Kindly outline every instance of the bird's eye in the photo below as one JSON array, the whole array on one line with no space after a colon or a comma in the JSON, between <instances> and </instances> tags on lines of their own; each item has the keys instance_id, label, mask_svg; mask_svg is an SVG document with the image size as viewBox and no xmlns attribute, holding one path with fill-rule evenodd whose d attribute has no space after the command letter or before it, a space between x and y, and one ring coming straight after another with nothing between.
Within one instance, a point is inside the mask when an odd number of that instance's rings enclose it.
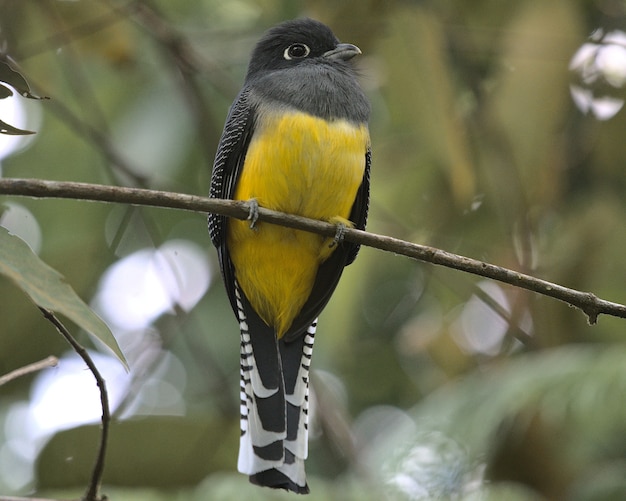
<instances>
[{"instance_id":1,"label":"bird's eye","mask_svg":"<svg viewBox=\"0 0 626 501\"><path fill-rule=\"evenodd\" d=\"M303 58L309 55L311 49L307 45L300 43L294 43L285 49L284 54L284 59L289 60Z\"/></svg>"}]
</instances>

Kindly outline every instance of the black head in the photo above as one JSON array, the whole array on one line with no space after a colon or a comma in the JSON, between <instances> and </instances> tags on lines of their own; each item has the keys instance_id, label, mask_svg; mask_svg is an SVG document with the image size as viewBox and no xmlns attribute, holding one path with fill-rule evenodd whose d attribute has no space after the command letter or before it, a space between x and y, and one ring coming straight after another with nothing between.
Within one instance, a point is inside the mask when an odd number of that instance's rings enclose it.
<instances>
[{"instance_id":1,"label":"black head","mask_svg":"<svg viewBox=\"0 0 626 501\"><path fill-rule=\"evenodd\" d=\"M328 27L319 21L308 19L299 19L284 22L268 30L257 44L252 54L248 70L247 79L265 72L292 67L304 64L318 63L333 64L342 64L361 52L356 46L349 44L342 44Z\"/></svg>"}]
</instances>

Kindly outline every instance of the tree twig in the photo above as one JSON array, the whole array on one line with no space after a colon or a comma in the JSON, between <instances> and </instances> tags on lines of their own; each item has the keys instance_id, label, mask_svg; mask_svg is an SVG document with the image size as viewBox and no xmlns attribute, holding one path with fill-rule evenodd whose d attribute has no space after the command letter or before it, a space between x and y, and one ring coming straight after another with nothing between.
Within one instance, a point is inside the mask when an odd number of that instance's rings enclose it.
<instances>
[{"instance_id":1,"label":"tree twig","mask_svg":"<svg viewBox=\"0 0 626 501\"><path fill-rule=\"evenodd\" d=\"M106 448L108 440L109 426L111 418L105 380L101 375L86 349L80 344L74 338L67 329L52 312L44 308L39 308L47 320L51 322L66 341L71 345L74 350L83 360L93 375L100 391L100 395L102 411L102 428L100 441L97 458L92 471L92 476L86 492L81 501L102 501L99 495L99 491L104 470L105 464Z\"/></svg>"},{"instance_id":2,"label":"tree twig","mask_svg":"<svg viewBox=\"0 0 626 501\"><path fill-rule=\"evenodd\" d=\"M40 370L57 366L58 362L58 358L54 356L50 356L37 362L32 363L20 368L14 370L0 377L0 386L1 386L13 380L23 376Z\"/></svg>"},{"instance_id":3,"label":"tree twig","mask_svg":"<svg viewBox=\"0 0 626 501\"><path fill-rule=\"evenodd\" d=\"M519 272L435 248L355 229L347 229L343 238L347 241L371 247L495 280L560 300L583 311L587 316L590 324L595 324L600 313L626 319L626 306L601 299L591 293L572 289ZM248 202L217 199L159 191L79 183L14 178L0 180L0 194L49 198L60 198L118 203L178 209L206 213L211 212L239 219L247 219L249 212ZM333 237L337 228L329 223L260 208L258 220Z\"/></svg>"},{"instance_id":4,"label":"tree twig","mask_svg":"<svg viewBox=\"0 0 626 501\"><path fill-rule=\"evenodd\" d=\"M210 84L219 92L230 99L239 92L240 84L234 81L227 71L219 64L214 61L206 54L202 54L194 48L185 34L170 23L166 19L153 2L147 2L143 0L136 0L122 4L109 0L105 0L111 9L119 14L121 18L126 18L134 22L143 29L160 45L172 55L181 71L192 74L201 74L205 76Z\"/></svg>"},{"instance_id":5,"label":"tree twig","mask_svg":"<svg viewBox=\"0 0 626 501\"><path fill-rule=\"evenodd\" d=\"M99 128L84 120L77 115L67 106L50 94L44 86L33 80L20 66L13 62L12 63L27 80L37 93L49 99L48 104L48 108L52 111L71 129L80 137L95 147L100 153L109 163L111 168L124 175L139 186L147 186L147 178L141 174L124 159L121 153L117 150L109 136L103 133Z\"/></svg>"}]
</instances>

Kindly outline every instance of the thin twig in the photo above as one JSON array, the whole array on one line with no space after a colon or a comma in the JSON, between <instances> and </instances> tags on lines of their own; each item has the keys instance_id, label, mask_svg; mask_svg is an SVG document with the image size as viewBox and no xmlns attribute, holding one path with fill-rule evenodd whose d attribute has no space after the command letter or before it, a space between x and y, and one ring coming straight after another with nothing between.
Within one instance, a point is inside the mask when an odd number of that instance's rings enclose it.
<instances>
[{"instance_id":1,"label":"thin twig","mask_svg":"<svg viewBox=\"0 0 626 501\"><path fill-rule=\"evenodd\" d=\"M202 96L200 86L194 78L200 73L203 67L208 71L209 81L222 86L222 90L229 99L236 94L238 87L218 65L201 62L201 57L192 47L188 39L168 22L156 6L144 1L137 1L127 8L129 18L143 27L153 38L168 62L174 66L175 71L170 71L170 75L177 77L177 81L190 111L196 122L197 132L200 137L200 142L211 168L215 151L209 138L218 138L221 134L221 127L216 127L216 121L212 119L208 103Z\"/></svg>"},{"instance_id":2,"label":"thin twig","mask_svg":"<svg viewBox=\"0 0 626 501\"><path fill-rule=\"evenodd\" d=\"M160 13L154 3L143 0L134 0L123 4L119 4L110 0L104 2L121 17L126 18L135 23L143 29L160 45L168 51L176 61L181 70L186 73L201 74L206 77L209 83L219 92L230 99L237 93L240 86L221 65L210 59L207 54L202 54L194 48L186 35L166 20L162 13Z\"/></svg>"},{"instance_id":3,"label":"thin twig","mask_svg":"<svg viewBox=\"0 0 626 501\"><path fill-rule=\"evenodd\" d=\"M92 476L86 492L81 501L101 501L99 494L100 487L105 465L106 448L108 439L110 419L111 420L105 380L101 375L92 359L85 348L74 339L67 329L52 312L44 308L39 308L46 319L50 321L64 338L72 347L77 354L81 357L93 375L100 391L100 395L102 411L102 429L101 436L97 458L92 472Z\"/></svg>"},{"instance_id":4,"label":"thin twig","mask_svg":"<svg viewBox=\"0 0 626 501\"><path fill-rule=\"evenodd\" d=\"M13 380L28 374L41 370L57 366L58 362L58 358L54 356L50 356L40 361L35 362L14 370L0 377L0 386L1 386Z\"/></svg>"},{"instance_id":5,"label":"thin twig","mask_svg":"<svg viewBox=\"0 0 626 501\"><path fill-rule=\"evenodd\" d=\"M495 280L557 299L578 308L586 314L590 324L595 324L600 313L626 319L626 306L601 299L591 293L572 289L519 272L448 252L440 249L408 242L391 237L370 233L355 229L347 229L344 237L346 241L383 250ZM0 194L49 198L59 198L120 203L178 209L206 213L210 212L245 220L249 214L248 202L217 199L159 191L88 184L27 179L0 179ZM258 220L329 236L336 235L336 227L329 223L260 208Z\"/></svg>"},{"instance_id":6,"label":"thin twig","mask_svg":"<svg viewBox=\"0 0 626 501\"><path fill-rule=\"evenodd\" d=\"M16 63L12 63L27 80L32 88L40 95L45 96L49 100L47 106L62 121L80 137L88 143L94 146L108 163L107 166L130 180L139 186L147 186L147 178L142 174L140 174L138 169L132 166L123 158L122 154L118 151L110 137L95 126L81 118L60 100L55 98L47 90L45 86L40 84L30 77L27 72Z\"/></svg>"},{"instance_id":7,"label":"thin twig","mask_svg":"<svg viewBox=\"0 0 626 501\"><path fill-rule=\"evenodd\" d=\"M139 169L131 165L122 155L115 146L111 138L96 127L88 122L82 119L77 115L59 99L54 99L54 96L46 92L45 88L29 79L29 81L35 89L45 95L50 95L51 98L46 107L57 115L72 131L87 142L95 147L109 164L111 168L139 186L147 186L147 179L143 174L139 173Z\"/></svg>"}]
</instances>

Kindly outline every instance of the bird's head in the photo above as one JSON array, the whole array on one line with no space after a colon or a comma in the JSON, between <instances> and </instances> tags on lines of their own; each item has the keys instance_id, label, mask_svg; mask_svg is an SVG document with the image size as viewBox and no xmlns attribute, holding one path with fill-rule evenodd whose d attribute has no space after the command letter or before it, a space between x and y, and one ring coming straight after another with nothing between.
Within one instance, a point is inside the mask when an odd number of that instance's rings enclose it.
<instances>
[{"instance_id":1,"label":"bird's head","mask_svg":"<svg viewBox=\"0 0 626 501\"><path fill-rule=\"evenodd\" d=\"M281 23L267 31L257 44L252 54L248 70L247 78L258 76L265 72L313 64L334 64L343 65L355 55L361 54L360 49L354 45L340 42L330 29L324 24L318 21L310 19L299 19Z\"/></svg>"}]
</instances>

